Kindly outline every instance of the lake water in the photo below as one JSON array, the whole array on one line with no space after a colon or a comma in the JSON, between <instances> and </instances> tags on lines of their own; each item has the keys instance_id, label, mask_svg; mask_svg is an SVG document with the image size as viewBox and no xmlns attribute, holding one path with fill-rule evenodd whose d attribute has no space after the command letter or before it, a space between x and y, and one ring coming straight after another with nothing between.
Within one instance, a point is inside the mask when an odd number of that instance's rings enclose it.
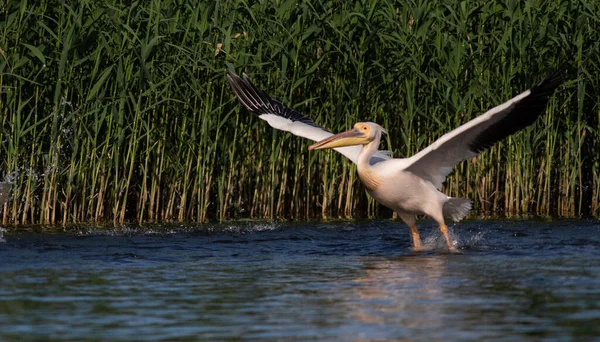
<instances>
[{"instance_id":1,"label":"lake water","mask_svg":"<svg viewBox=\"0 0 600 342\"><path fill-rule=\"evenodd\" d=\"M600 339L600 221L543 221L521 220L517 221L469 221L455 225L452 229L462 254L446 254L434 247L445 244L431 221L421 222L421 231L432 252L411 253L408 229L402 223L390 221L276 224L250 223L188 227L158 226L112 230L77 228L50 230L35 228L4 231L0 249L0 340L248 340L310 340L513 341L534 340L563 341Z\"/></svg>"}]
</instances>

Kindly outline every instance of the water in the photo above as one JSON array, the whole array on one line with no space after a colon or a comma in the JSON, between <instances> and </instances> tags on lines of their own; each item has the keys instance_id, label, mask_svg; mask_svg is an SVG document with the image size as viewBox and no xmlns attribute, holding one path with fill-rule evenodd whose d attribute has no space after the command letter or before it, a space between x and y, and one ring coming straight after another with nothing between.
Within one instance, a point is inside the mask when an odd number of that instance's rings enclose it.
<instances>
[{"instance_id":1,"label":"water","mask_svg":"<svg viewBox=\"0 0 600 342\"><path fill-rule=\"evenodd\" d=\"M397 222L377 221L361 223L335 223L208 225L196 227L149 227L136 229L104 230L77 228L50 231L41 229L20 230L8 229L0 246L0 340L240 340L328 340L497 341L547 340L551 341L600 340L600 223L596 221L473 221L458 224L453 230L463 254L450 256L438 250L417 254L410 252L408 228ZM443 243L431 222L422 222L422 232L430 246Z\"/></svg>"}]
</instances>

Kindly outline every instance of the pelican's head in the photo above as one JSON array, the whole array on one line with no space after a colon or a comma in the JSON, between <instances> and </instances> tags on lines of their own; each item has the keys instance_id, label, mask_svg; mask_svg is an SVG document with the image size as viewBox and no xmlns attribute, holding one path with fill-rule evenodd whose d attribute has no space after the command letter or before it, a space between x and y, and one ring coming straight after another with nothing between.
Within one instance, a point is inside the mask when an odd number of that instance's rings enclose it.
<instances>
[{"instance_id":1,"label":"pelican's head","mask_svg":"<svg viewBox=\"0 0 600 342\"><path fill-rule=\"evenodd\" d=\"M375 140L379 141L382 133L387 133L385 129L379 125L371 122L360 122L354 125L353 129L332 136L322 140L308 147L309 150L318 149L329 149L339 147L358 145L365 145L370 143Z\"/></svg>"}]
</instances>

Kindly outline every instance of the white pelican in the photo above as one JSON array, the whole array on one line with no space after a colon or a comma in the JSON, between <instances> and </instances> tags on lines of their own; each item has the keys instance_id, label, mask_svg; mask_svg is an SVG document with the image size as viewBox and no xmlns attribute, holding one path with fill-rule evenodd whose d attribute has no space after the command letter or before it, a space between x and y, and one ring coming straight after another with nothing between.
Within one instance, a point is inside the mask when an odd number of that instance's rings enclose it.
<instances>
[{"instance_id":1,"label":"white pelican","mask_svg":"<svg viewBox=\"0 0 600 342\"><path fill-rule=\"evenodd\" d=\"M456 248L450 239L444 216L460 222L471 210L471 201L463 198L452 198L439 191L443 183L455 164L476 156L501 140L532 124L544 111L551 95L562 82L560 73L549 75L532 88L493 108L441 137L427 147L411 157L396 159L377 149L383 132L387 133L383 127L371 122L358 122L351 130L335 135L316 124L309 118L285 106L254 85L245 74L241 77L230 71L227 75L233 91L244 107L274 128L318 142L307 149L335 149L356 164L359 177L369 194L378 202L395 211L410 228L414 251L423 248L415 220L416 215L427 215L437 222L447 244L449 251L454 252Z\"/></svg>"}]
</instances>

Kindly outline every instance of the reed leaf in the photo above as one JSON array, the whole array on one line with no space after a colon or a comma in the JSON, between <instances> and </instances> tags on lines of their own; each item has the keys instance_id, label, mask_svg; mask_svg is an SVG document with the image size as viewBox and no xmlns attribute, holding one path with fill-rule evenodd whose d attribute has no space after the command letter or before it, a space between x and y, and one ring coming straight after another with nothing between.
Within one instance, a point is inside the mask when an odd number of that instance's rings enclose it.
<instances>
[{"instance_id":1,"label":"reed leaf","mask_svg":"<svg viewBox=\"0 0 600 342\"><path fill-rule=\"evenodd\" d=\"M600 49L600 6L597 1L585 0L545 2L535 1L393 1L317 2L306 0L262 1L141 1L128 3L114 1L34 2L14 0L0 5L0 175L12 184L12 196L2 208L3 223L52 223L65 225L78 222L196 222L242 218L326 218L388 217L393 214L367 197L357 179L355 166L334 152L307 152L308 141L274 130L241 108L229 89L224 72L228 67L248 74L261 88L334 132L346 130L359 120L379 122L390 132L380 148L392 150L396 157L408 157L454 128L536 84L548 71L563 65L566 81L551 100L541 120L476 158L457 166L443 188L449 195L471 197L475 202L474 215L600 216Z\"/></svg>"}]
</instances>

